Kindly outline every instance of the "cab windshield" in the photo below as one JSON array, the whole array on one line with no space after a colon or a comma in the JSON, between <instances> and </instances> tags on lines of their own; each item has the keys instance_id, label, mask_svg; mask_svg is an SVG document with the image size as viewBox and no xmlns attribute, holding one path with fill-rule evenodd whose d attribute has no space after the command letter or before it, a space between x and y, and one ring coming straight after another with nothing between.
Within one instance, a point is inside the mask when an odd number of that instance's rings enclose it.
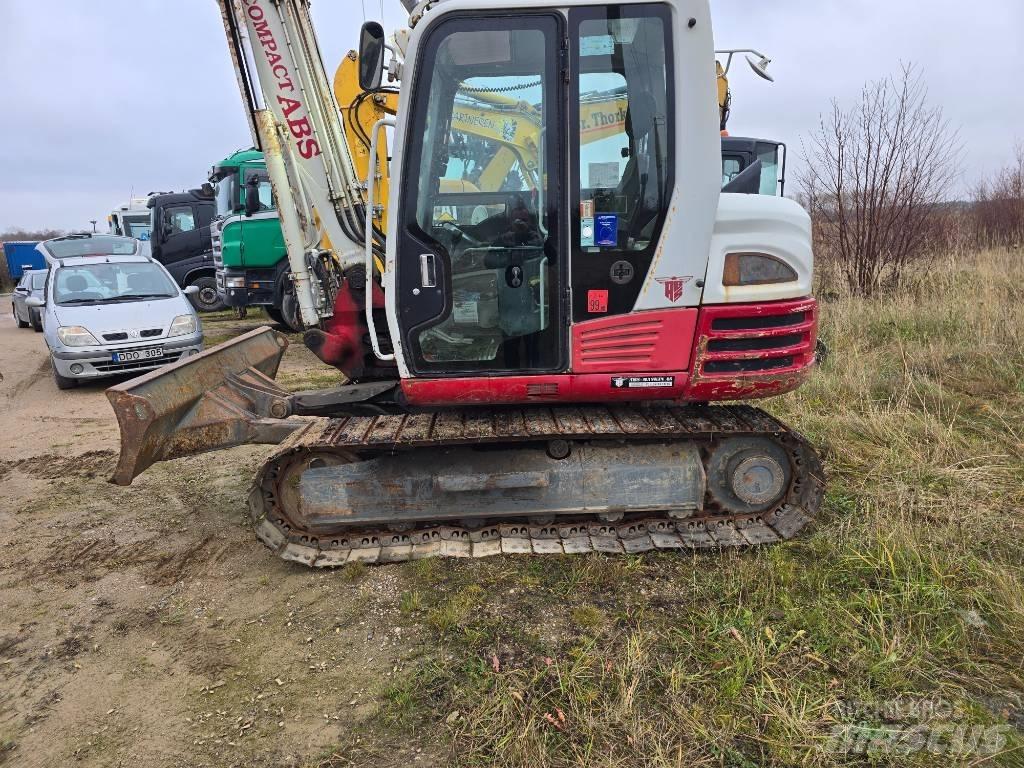
<instances>
[{"instance_id":1,"label":"cab windshield","mask_svg":"<svg viewBox=\"0 0 1024 768\"><path fill-rule=\"evenodd\" d=\"M160 267L148 262L104 263L80 265L58 268L54 283L54 302L59 305L92 304L137 301L152 299L172 298L177 295L177 288Z\"/></svg>"},{"instance_id":2,"label":"cab windshield","mask_svg":"<svg viewBox=\"0 0 1024 768\"><path fill-rule=\"evenodd\" d=\"M125 230L125 235L144 241L149 240L151 229L150 217L147 213L146 215L138 215L126 216L124 219Z\"/></svg>"},{"instance_id":3,"label":"cab windshield","mask_svg":"<svg viewBox=\"0 0 1024 768\"><path fill-rule=\"evenodd\" d=\"M238 205L238 182L236 173L230 173L214 182L215 190L216 212L217 217L222 218L229 216L236 212Z\"/></svg>"}]
</instances>

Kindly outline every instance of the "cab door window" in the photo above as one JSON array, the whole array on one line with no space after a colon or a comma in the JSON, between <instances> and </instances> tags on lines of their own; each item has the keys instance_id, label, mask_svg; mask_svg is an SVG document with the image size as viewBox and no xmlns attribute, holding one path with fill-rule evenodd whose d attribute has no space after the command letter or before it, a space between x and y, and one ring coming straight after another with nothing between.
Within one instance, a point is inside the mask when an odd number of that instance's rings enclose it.
<instances>
[{"instance_id":1,"label":"cab door window","mask_svg":"<svg viewBox=\"0 0 1024 768\"><path fill-rule=\"evenodd\" d=\"M258 171L245 171L241 201L244 210L246 196L255 191L260 201L259 211L265 211L274 210L276 206L274 201L272 187L268 173L264 170Z\"/></svg>"},{"instance_id":2,"label":"cab door window","mask_svg":"<svg viewBox=\"0 0 1024 768\"><path fill-rule=\"evenodd\" d=\"M743 169L743 160L741 156L737 155L731 155L723 154L722 163L722 185L723 187L733 180Z\"/></svg>"},{"instance_id":3,"label":"cab door window","mask_svg":"<svg viewBox=\"0 0 1024 768\"><path fill-rule=\"evenodd\" d=\"M558 84L559 38L555 16L532 15L451 19L432 32L427 44L412 132L417 137L410 154L402 210L404 232L410 242L401 249L412 257L398 266L406 331L417 369L447 372L478 370L515 371L555 369L560 364L564 331L559 312L560 259L557 234L558 154L562 93ZM431 304L436 294L443 303Z\"/></svg>"},{"instance_id":4,"label":"cab door window","mask_svg":"<svg viewBox=\"0 0 1024 768\"><path fill-rule=\"evenodd\" d=\"M574 9L570 15L574 99L570 99L571 119L579 128L571 131L572 152L577 161L573 181L572 275L574 320L600 315L631 312L649 268L668 209L674 181L672 165L674 134L672 89L671 14L663 4L625 4Z\"/></svg>"},{"instance_id":5,"label":"cab door window","mask_svg":"<svg viewBox=\"0 0 1024 768\"><path fill-rule=\"evenodd\" d=\"M167 209L166 216L166 220L169 227L169 233L171 236L192 231L196 228L195 217L193 210L191 206L172 206Z\"/></svg>"}]
</instances>

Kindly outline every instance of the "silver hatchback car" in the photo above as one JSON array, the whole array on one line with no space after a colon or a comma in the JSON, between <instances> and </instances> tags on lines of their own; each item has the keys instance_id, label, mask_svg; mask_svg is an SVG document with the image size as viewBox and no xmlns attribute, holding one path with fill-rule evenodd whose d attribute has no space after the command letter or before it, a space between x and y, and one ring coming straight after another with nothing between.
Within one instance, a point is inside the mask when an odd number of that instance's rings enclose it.
<instances>
[{"instance_id":1,"label":"silver hatchback car","mask_svg":"<svg viewBox=\"0 0 1024 768\"><path fill-rule=\"evenodd\" d=\"M59 389L73 388L78 381L146 371L202 351L202 331L199 317L187 296L189 289L181 291L162 265L139 252L137 240L101 234L85 243L85 237L76 235L40 243L50 267L43 299L29 298L27 305L42 308L44 336L50 352L54 378Z\"/></svg>"},{"instance_id":2,"label":"silver hatchback car","mask_svg":"<svg viewBox=\"0 0 1024 768\"><path fill-rule=\"evenodd\" d=\"M16 322L19 328L25 328L31 325L36 332L42 332L42 324L41 309L27 306L26 302L30 297L43 298L47 270L26 270L16 286L12 294L12 311Z\"/></svg>"}]
</instances>

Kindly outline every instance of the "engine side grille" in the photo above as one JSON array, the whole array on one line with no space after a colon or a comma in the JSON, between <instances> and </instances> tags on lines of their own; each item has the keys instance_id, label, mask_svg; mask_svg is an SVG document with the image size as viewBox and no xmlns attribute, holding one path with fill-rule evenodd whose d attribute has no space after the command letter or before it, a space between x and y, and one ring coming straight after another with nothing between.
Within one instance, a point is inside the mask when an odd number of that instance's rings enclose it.
<instances>
[{"instance_id":1,"label":"engine side grille","mask_svg":"<svg viewBox=\"0 0 1024 768\"><path fill-rule=\"evenodd\" d=\"M666 310L655 310L588 320L572 326L572 371L578 373L618 373L636 371L645 373L685 370L688 366L697 316L696 309L680 307Z\"/></svg>"},{"instance_id":2,"label":"engine side grille","mask_svg":"<svg viewBox=\"0 0 1024 768\"><path fill-rule=\"evenodd\" d=\"M735 379L762 374L778 374L802 370L813 363L816 338L816 304L813 299L745 305L709 305L702 307L698 333L698 376Z\"/></svg>"},{"instance_id":3,"label":"engine side grille","mask_svg":"<svg viewBox=\"0 0 1024 768\"><path fill-rule=\"evenodd\" d=\"M713 319L711 324L712 330L718 331L741 330L751 330L786 327L803 323L806 319L806 312L796 312L791 314L759 316L727 316Z\"/></svg>"}]
</instances>

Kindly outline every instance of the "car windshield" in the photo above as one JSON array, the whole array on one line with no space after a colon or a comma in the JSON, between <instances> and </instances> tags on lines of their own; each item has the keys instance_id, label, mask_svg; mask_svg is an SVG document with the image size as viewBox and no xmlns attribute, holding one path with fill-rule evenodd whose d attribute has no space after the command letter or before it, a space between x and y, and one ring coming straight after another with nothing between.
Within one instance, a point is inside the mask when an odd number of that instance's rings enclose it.
<instances>
[{"instance_id":1,"label":"car windshield","mask_svg":"<svg viewBox=\"0 0 1024 768\"><path fill-rule=\"evenodd\" d=\"M54 285L54 301L60 305L134 301L155 298L169 298L177 295L177 287L156 264L144 262L126 263L101 263L64 267L57 270Z\"/></svg>"},{"instance_id":2,"label":"car windshield","mask_svg":"<svg viewBox=\"0 0 1024 768\"><path fill-rule=\"evenodd\" d=\"M43 245L53 257L60 259L79 256L108 255L131 255L136 253L137 243L134 239L112 235L93 235L84 237L71 237L48 241Z\"/></svg>"},{"instance_id":3,"label":"car windshield","mask_svg":"<svg viewBox=\"0 0 1024 768\"><path fill-rule=\"evenodd\" d=\"M32 289L37 290L44 288L47 272L34 272L31 277L31 285Z\"/></svg>"}]
</instances>

